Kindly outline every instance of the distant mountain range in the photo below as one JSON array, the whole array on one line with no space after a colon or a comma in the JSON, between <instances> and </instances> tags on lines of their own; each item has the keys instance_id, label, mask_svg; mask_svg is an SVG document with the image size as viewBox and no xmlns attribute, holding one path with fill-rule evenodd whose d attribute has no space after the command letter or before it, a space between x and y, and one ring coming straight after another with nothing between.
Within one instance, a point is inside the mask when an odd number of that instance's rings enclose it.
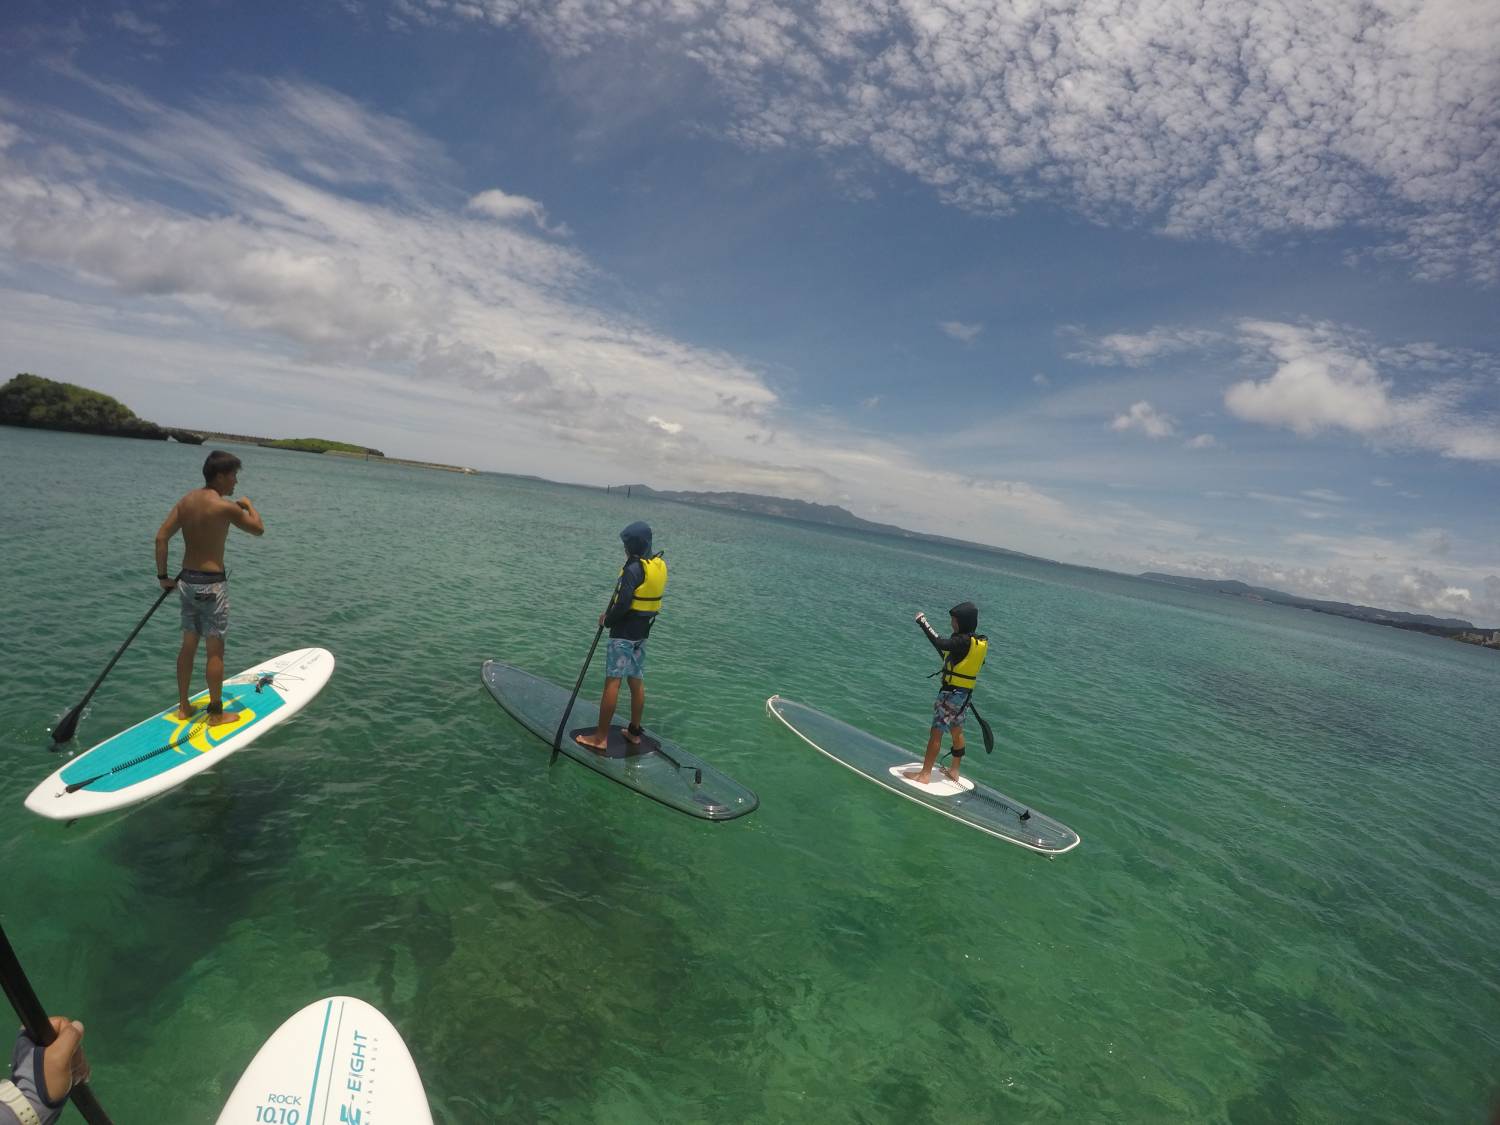
<instances>
[{"instance_id":1,"label":"distant mountain range","mask_svg":"<svg viewBox=\"0 0 1500 1125\"><path fill-rule=\"evenodd\" d=\"M1473 623L1462 619L1447 619L1338 602L1306 598L1266 588L1252 586L1237 580L1203 579L1148 572L1138 576L1145 579L1200 591L1235 596L1403 628L1446 635L1477 630Z\"/></svg>"},{"instance_id":2,"label":"distant mountain range","mask_svg":"<svg viewBox=\"0 0 1500 1125\"><path fill-rule=\"evenodd\" d=\"M739 492L701 492L657 490L643 484L609 486L609 491L711 508L716 508L873 533L900 538L956 546L1013 557L1052 561L1008 549L948 537L913 531L896 526L863 519L838 506Z\"/></svg>"},{"instance_id":3,"label":"distant mountain range","mask_svg":"<svg viewBox=\"0 0 1500 1125\"><path fill-rule=\"evenodd\" d=\"M1054 561L998 547L908 530L897 526L865 520L840 507L797 500L739 492L700 492L657 490L643 484L610 486L609 491L711 508L724 509L914 540L955 546L1007 556L1050 562ZM1500 636L1500 631L1478 630L1469 620L1434 617L1331 601L1312 599L1266 588L1251 586L1238 580L1204 579L1149 572L1138 575L1143 579L1209 593L1229 595L1479 643L1484 635Z\"/></svg>"}]
</instances>

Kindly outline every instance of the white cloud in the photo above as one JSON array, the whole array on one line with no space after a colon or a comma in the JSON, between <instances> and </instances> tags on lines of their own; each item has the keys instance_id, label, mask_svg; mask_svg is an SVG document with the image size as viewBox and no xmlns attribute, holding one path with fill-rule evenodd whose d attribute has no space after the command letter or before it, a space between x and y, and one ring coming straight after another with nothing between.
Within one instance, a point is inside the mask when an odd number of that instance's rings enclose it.
<instances>
[{"instance_id":1,"label":"white cloud","mask_svg":"<svg viewBox=\"0 0 1500 1125\"><path fill-rule=\"evenodd\" d=\"M970 324L957 321L942 321L938 326L943 333L966 344L971 343L978 337L983 330L983 324Z\"/></svg>"},{"instance_id":2,"label":"white cloud","mask_svg":"<svg viewBox=\"0 0 1500 1125\"><path fill-rule=\"evenodd\" d=\"M1218 443L1214 435L1207 433L1202 433L1190 439L1184 443L1187 448L1194 449L1206 449L1215 447Z\"/></svg>"},{"instance_id":3,"label":"white cloud","mask_svg":"<svg viewBox=\"0 0 1500 1125\"><path fill-rule=\"evenodd\" d=\"M128 399L144 414L174 424L201 425L216 388L241 374L310 424L353 428L365 442L396 452L574 480L613 480L622 456L644 461L658 486L745 490L826 502L850 495L854 508L912 527L990 541L1002 526L1009 544L1052 529L1086 534L1093 524L1062 500L1020 479L983 479L932 467L885 439L858 432L838 418L787 410L760 373L734 355L686 344L597 301L600 273L579 251L538 236L528 207L491 196L476 209L452 205L451 165L440 148L405 124L314 86L274 82L247 84L221 103L177 109L127 89L88 85L110 104L100 118L35 112L50 141L0 163L0 271L61 279L80 296L67 302L0 288L0 333L23 368L67 372ZM932 496L966 493L962 516L934 518ZM273 431L287 424L271 411L258 415ZM494 210L529 221L495 221Z\"/></svg>"},{"instance_id":4,"label":"white cloud","mask_svg":"<svg viewBox=\"0 0 1500 1125\"><path fill-rule=\"evenodd\" d=\"M1051 381L1048 375L1044 373L1038 372L1032 375L1031 379L1034 384L1040 387L1046 387L1050 385Z\"/></svg>"},{"instance_id":5,"label":"white cloud","mask_svg":"<svg viewBox=\"0 0 1500 1125\"><path fill-rule=\"evenodd\" d=\"M676 435L682 432L684 426L680 423L666 421L652 414L647 420L648 424L652 425L663 432L672 435Z\"/></svg>"},{"instance_id":6,"label":"white cloud","mask_svg":"<svg viewBox=\"0 0 1500 1125\"><path fill-rule=\"evenodd\" d=\"M1347 498L1332 490L1319 488L1302 490L1301 496L1325 503L1336 504L1342 504L1347 502Z\"/></svg>"},{"instance_id":7,"label":"white cloud","mask_svg":"<svg viewBox=\"0 0 1500 1125\"><path fill-rule=\"evenodd\" d=\"M1402 0L1361 6L1325 0L1231 8L1181 0L1151 0L1122 7L1114 0L1073 0L1065 5L964 3L954 0L715 3L706 0L404 0L403 10L423 17L525 24L560 56L576 56L623 39L670 60L689 58L715 81L734 111L726 133L743 144L771 148L797 145L887 163L925 182L946 202L980 211L1004 211L1028 200L1059 201L1094 219L1153 225L1172 234L1248 242L1264 237L1358 227L1376 232L1380 256L1407 263L1417 277L1500 280L1500 239L1489 203L1500 177L1500 152L1491 142L1496 112L1493 62L1500 47L1500 9L1490 0Z\"/></svg>"},{"instance_id":8,"label":"white cloud","mask_svg":"<svg viewBox=\"0 0 1500 1125\"><path fill-rule=\"evenodd\" d=\"M866 410L874 409L881 402L882 396L878 395L874 395L866 398L861 401L861 407Z\"/></svg>"},{"instance_id":9,"label":"white cloud","mask_svg":"<svg viewBox=\"0 0 1500 1125\"><path fill-rule=\"evenodd\" d=\"M541 203L526 196L509 194L499 189L489 189L472 197L466 204L468 210L502 222L528 220L549 233L564 235L571 233L565 225L549 226L545 209Z\"/></svg>"},{"instance_id":10,"label":"white cloud","mask_svg":"<svg viewBox=\"0 0 1500 1125\"><path fill-rule=\"evenodd\" d=\"M1119 365L1139 367L1159 357L1187 350L1202 350L1221 339L1220 333L1203 330L1158 327L1142 334L1114 333L1091 339L1079 332L1080 346L1068 354L1068 358L1094 365Z\"/></svg>"},{"instance_id":11,"label":"white cloud","mask_svg":"<svg viewBox=\"0 0 1500 1125\"><path fill-rule=\"evenodd\" d=\"M541 203L524 196L508 194L498 189L490 189L473 196L466 205L468 209L502 221L524 218L540 222L545 214Z\"/></svg>"},{"instance_id":12,"label":"white cloud","mask_svg":"<svg viewBox=\"0 0 1500 1125\"><path fill-rule=\"evenodd\" d=\"M1479 461L1500 461L1500 419L1464 409L1464 403L1477 389L1459 380L1427 385L1415 393L1399 394L1393 379L1380 375L1363 342L1328 325L1303 326L1246 319L1240 325L1244 344L1276 365L1268 379L1242 381L1231 386L1223 398L1230 412L1243 420L1290 429L1306 438L1327 430L1343 430L1361 436L1377 446L1436 451L1449 458Z\"/></svg>"},{"instance_id":13,"label":"white cloud","mask_svg":"<svg viewBox=\"0 0 1500 1125\"><path fill-rule=\"evenodd\" d=\"M143 18L129 9L122 9L113 13L111 21L115 27L137 36L153 46L167 46L172 42L159 24Z\"/></svg>"},{"instance_id":14,"label":"white cloud","mask_svg":"<svg viewBox=\"0 0 1500 1125\"><path fill-rule=\"evenodd\" d=\"M1127 412L1116 417L1111 424L1111 428L1116 431L1125 431L1137 429L1154 439L1166 438L1175 432L1175 423L1171 417L1157 411L1148 401L1138 401L1131 406Z\"/></svg>"}]
</instances>

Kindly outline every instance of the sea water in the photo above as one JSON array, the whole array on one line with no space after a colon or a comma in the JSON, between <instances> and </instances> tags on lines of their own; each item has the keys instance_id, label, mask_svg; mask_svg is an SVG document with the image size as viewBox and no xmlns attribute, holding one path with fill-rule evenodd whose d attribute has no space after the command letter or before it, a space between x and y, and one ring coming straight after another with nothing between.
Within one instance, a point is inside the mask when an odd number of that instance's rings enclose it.
<instances>
[{"instance_id":1,"label":"sea water","mask_svg":"<svg viewBox=\"0 0 1500 1125\"><path fill-rule=\"evenodd\" d=\"M121 1125L209 1122L259 1045L285 1017L319 996L349 992L383 1008L410 1044L439 1122L1314 1122L1483 1120L1500 1072L1500 653L1388 628L976 550L854 533L497 475L470 476L241 445L241 489L265 515L264 539L231 533L230 672L308 644L336 653L334 680L299 718L189 784L131 812L65 826L27 814L22 798L59 764L46 731L74 704L156 596L152 536L174 500L197 481L204 448L0 428L0 755L0 915L45 1006L85 1021L96 1094ZM695 822L560 759L496 707L479 681L484 659L508 660L571 687L620 563L619 528L649 520L672 569L668 599L649 646L647 724L758 791L761 809L730 824ZM977 601L992 650L976 698L998 737L992 757L973 740L966 771L1073 827L1084 843L1057 860L1035 856L901 801L813 752L763 712L777 692L918 750L926 737L936 659L911 619ZM169 598L92 700L74 748L85 748L173 701L178 622Z\"/></svg>"}]
</instances>

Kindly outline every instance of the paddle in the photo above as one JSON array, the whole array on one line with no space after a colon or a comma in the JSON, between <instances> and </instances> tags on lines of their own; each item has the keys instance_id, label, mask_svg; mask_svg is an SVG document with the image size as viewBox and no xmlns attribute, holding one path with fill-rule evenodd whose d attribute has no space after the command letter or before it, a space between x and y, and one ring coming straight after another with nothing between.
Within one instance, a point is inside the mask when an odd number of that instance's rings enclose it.
<instances>
[{"instance_id":1,"label":"paddle","mask_svg":"<svg viewBox=\"0 0 1500 1125\"><path fill-rule=\"evenodd\" d=\"M163 589L160 595L114 655L84 697L73 709L69 711L52 731L53 744L49 749L54 751L73 738L83 709L120 657L139 633L162 603L171 589ZM180 572L176 580L181 578Z\"/></svg>"},{"instance_id":2,"label":"paddle","mask_svg":"<svg viewBox=\"0 0 1500 1125\"><path fill-rule=\"evenodd\" d=\"M568 718L575 703L604 627L601 621L593 639L569 700L564 710L554 738L549 765L554 764L560 752L561 741L566 730Z\"/></svg>"},{"instance_id":3,"label":"paddle","mask_svg":"<svg viewBox=\"0 0 1500 1125\"><path fill-rule=\"evenodd\" d=\"M56 1031L31 986L8 939L0 925L0 981L13 1008L33 1040L44 1047L56 1040ZM74 1084L70 1096L72 1101L89 1125L112 1125L111 1120L99 1104L87 1081Z\"/></svg>"},{"instance_id":4,"label":"paddle","mask_svg":"<svg viewBox=\"0 0 1500 1125\"><path fill-rule=\"evenodd\" d=\"M994 737L990 726L978 711L977 707L972 704L972 696L969 702L969 708L973 713L980 726L984 745L987 753L993 753L994 745Z\"/></svg>"}]
</instances>

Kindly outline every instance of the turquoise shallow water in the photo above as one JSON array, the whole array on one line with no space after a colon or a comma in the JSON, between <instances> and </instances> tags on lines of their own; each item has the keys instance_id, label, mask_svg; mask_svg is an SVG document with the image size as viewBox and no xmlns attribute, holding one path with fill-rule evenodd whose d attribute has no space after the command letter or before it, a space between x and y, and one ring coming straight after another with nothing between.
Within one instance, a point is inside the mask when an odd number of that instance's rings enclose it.
<instances>
[{"instance_id":1,"label":"turquoise shallow water","mask_svg":"<svg viewBox=\"0 0 1500 1125\"><path fill-rule=\"evenodd\" d=\"M195 479L202 449L0 429L0 653L0 860L7 875L2 918L46 1005L85 1018L99 1098L121 1124L210 1121L257 1046L283 1018L318 996L349 991L385 1009L419 1060L438 1121L1203 1122L1481 1121L1500 1074L1500 663L1496 653L1391 629L1167 589L1125 578L494 476L469 477L242 447L242 487L266 515L266 538L233 537L231 671L310 643L337 653L335 678L307 712L220 768L129 814L63 827L25 813L23 796L56 765L45 731L75 701L154 598L150 540L168 505ZM670 602L651 644L649 722L759 792L761 809L727 825L692 821L560 760L496 708L478 680L484 658L506 659L571 686L619 560L615 535L633 517L651 520L672 567ZM978 695L1001 746L972 772L1077 829L1083 846L1055 861L1028 854L895 799L810 751L763 713L763 699L777 691L915 748L924 736L933 660L910 618L976 600L995 646ZM176 627L169 603L120 662L79 728L85 747L171 701Z\"/></svg>"}]
</instances>

